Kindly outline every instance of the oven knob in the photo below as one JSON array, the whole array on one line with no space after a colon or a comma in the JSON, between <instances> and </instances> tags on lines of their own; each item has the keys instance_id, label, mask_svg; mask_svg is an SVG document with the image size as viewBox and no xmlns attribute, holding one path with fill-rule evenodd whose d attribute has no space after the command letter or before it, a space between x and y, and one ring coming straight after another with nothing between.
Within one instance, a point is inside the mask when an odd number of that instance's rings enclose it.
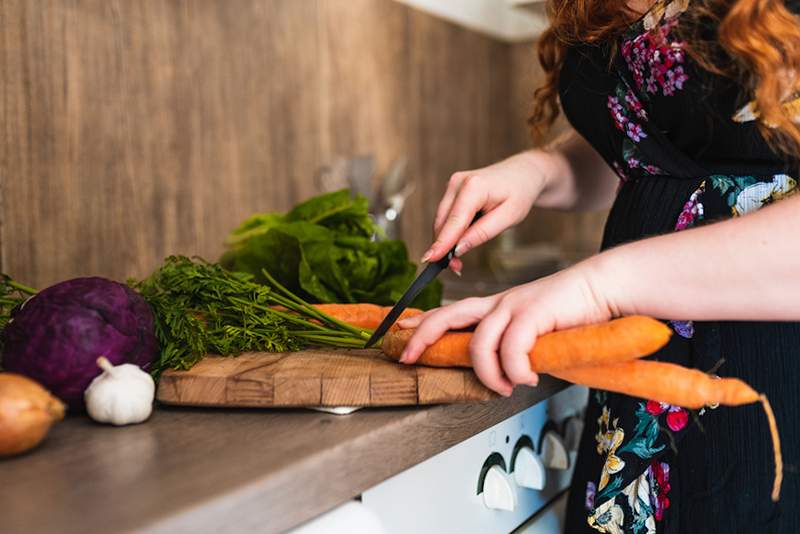
<instances>
[{"instance_id":1,"label":"oven knob","mask_svg":"<svg viewBox=\"0 0 800 534\"><path fill-rule=\"evenodd\" d=\"M518 486L524 487L536 490L541 490L545 487L546 473L544 465L533 449L527 446L523 446L517 453L514 464L514 479Z\"/></svg>"},{"instance_id":2,"label":"oven knob","mask_svg":"<svg viewBox=\"0 0 800 534\"><path fill-rule=\"evenodd\" d=\"M542 438L541 449L541 458L546 468L564 470L569 468L569 458L568 451L561 437L554 430L548 430Z\"/></svg>"},{"instance_id":3,"label":"oven knob","mask_svg":"<svg viewBox=\"0 0 800 534\"><path fill-rule=\"evenodd\" d=\"M582 418L574 416L567 419L564 430L564 443L569 451L577 451L579 447L580 439L583 432L584 424Z\"/></svg>"},{"instance_id":4,"label":"oven knob","mask_svg":"<svg viewBox=\"0 0 800 534\"><path fill-rule=\"evenodd\" d=\"M483 498L485 506L490 509L509 511L514 511L516 504L516 495L503 469L497 465L493 465L487 471L484 479L483 492Z\"/></svg>"}]
</instances>

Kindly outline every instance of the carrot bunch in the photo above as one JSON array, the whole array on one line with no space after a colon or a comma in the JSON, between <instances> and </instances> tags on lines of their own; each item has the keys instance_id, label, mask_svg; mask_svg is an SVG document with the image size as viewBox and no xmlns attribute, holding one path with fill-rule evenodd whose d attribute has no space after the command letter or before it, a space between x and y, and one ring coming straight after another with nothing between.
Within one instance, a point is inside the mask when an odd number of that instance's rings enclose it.
<instances>
[{"instance_id":1,"label":"carrot bunch","mask_svg":"<svg viewBox=\"0 0 800 534\"><path fill-rule=\"evenodd\" d=\"M575 384L693 409L716 405L736 406L760 402L768 419L775 457L775 476L772 494L773 501L778 501L782 479L782 461L779 437L773 412L766 396L759 394L743 381L735 378L721 378L671 363L638 359L655 352L667 343L672 331L661 322L645 316L631 316L598 324L573 328L540 336L529 355L530 368L536 372L549 374ZM472 367L468 349L472 334L468 332L452 332L444 335L424 351L418 362L425 365L446 367L451 366ZM384 338L382 345L384 353L397 360L413 334L413 329L390 331Z\"/></svg>"},{"instance_id":2,"label":"carrot bunch","mask_svg":"<svg viewBox=\"0 0 800 534\"><path fill-rule=\"evenodd\" d=\"M773 412L767 398L753 390L747 383L735 378L721 378L671 363L638 359L656 352L667 343L672 331L661 322L645 316L631 316L602 323L563 330L540 336L529 355L530 368L537 373L546 373L575 384L693 409L716 405L736 406L760 402L767 416L775 455L775 476L772 499L778 501L782 479L782 460L778 432ZM472 332L449 332L424 351L417 363L437 367L472 367L469 349ZM363 328L376 328L390 308L363 304L347 305L316 305L341 320ZM397 360L413 334L413 329L402 330L394 327L383 337L382 351ZM420 310L406 310L404 317L419 314Z\"/></svg>"}]
</instances>

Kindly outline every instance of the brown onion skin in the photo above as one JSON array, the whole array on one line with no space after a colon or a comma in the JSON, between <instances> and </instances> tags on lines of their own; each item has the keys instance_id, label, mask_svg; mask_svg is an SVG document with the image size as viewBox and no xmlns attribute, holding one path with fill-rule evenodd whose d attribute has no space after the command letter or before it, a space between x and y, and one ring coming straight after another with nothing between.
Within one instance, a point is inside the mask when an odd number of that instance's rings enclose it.
<instances>
[{"instance_id":1,"label":"brown onion skin","mask_svg":"<svg viewBox=\"0 0 800 534\"><path fill-rule=\"evenodd\" d=\"M19 374L4 372L0 374L0 457L17 455L32 449L44 439L53 423L64 418L65 405L37 382Z\"/></svg>"}]
</instances>

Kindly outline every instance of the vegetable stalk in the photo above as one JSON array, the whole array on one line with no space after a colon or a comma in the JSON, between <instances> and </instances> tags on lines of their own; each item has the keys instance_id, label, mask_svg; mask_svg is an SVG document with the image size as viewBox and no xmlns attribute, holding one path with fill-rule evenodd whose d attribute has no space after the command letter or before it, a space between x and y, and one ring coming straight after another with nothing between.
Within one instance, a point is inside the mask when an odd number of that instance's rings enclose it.
<instances>
[{"instance_id":1,"label":"vegetable stalk","mask_svg":"<svg viewBox=\"0 0 800 534\"><path fill-rule=\"evenodd\" d=\"M161 345L161 355L151 370L156 377L167 368L188 369L207 354L233 355L248 351L293 351L313 345L352 348L362 347L372 330L352 326L316 308L286 288L267 272L262 273L268 284L255 283L252 275L228 271L218 265L201 260L178 256L168 257L162 267L145 280L132 283L154 309L156 318L156 333Z\"/></svg>"}]
</instances>

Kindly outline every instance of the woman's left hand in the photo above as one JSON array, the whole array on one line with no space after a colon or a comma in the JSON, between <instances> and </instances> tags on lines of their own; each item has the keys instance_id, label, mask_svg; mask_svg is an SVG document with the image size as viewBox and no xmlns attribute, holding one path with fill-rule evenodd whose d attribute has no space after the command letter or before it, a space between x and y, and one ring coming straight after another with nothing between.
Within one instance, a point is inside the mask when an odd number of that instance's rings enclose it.
<instances>
[{"instance_id":1,"label":"woman's left hand","mask_svg":"<svg viewBox=\"0 0 800 534\"><path fill-rule=\"evenodd\" d=\"M465 299L400 322L401 328L417 328L400 359L404 363L413 364L425 349L449 330L477 325L470 344L470 352L475 373L486 386L504 396L509 396L516 384L536 385L539 377L531 370L528 355L538 336L557 330L609 320L612 315L599 283L592 275L590 263L585 262L545 278L528 283L488 297Z\"/></svg>"}]
</instances>

